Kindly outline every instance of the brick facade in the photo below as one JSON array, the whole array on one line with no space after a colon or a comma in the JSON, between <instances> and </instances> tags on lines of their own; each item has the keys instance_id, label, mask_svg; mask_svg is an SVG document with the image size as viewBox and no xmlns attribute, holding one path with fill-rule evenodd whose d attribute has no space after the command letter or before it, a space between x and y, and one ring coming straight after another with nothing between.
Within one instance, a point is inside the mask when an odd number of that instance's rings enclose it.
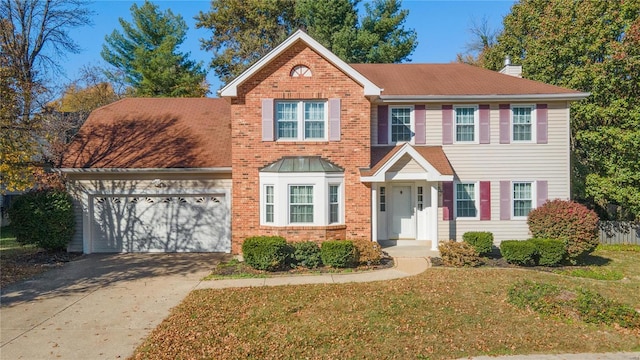
<instances>
[{"instance_id":1,"label":"brick facade","mask_svg":"<svg viewBox=\"0 0 640 360\"><path fill-rule=\"evenodd\" d=\"M328 239L370 239L371 228L370 189L368 185L361 183L359 168L370 166L371 122L371 104L363 94L363 87L354 81L306 45L299 41L257 72L253 76L238 87L238 96L232 100L231 105L233 203L232 208L232 252L240 253L242 243L246 237L258 235L280 235L292 241L307 240L321 241ZM268 227L260 225L260 206L259 169L287 155L319 155L345 169L344 175L345 195L345 226L309 227ZM295 142L262 141L262 101L266 98L307 100L341 98L341 141ZM308 66L312 72L312 77L290 77L290 70L300 64Z\"/></svg>"}]
</instances>

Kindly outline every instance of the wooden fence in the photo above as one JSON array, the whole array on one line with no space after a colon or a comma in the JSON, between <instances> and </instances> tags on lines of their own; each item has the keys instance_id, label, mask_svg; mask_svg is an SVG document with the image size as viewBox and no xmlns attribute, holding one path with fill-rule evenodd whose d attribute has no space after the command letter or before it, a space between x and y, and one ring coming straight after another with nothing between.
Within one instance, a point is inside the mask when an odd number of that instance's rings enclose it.
<instances>
[{"instance_id":1,"label":"wooden fence","mask_svg":"<svg viewBox=\"0 0 640 360\"><path fill-rule=\"evenodd\" d=\"M605 221L601 221L599 225L599 233L600 243L605 244L633 244L640 245L640 223L638 222Z\"/></svg>"}]
</instances>

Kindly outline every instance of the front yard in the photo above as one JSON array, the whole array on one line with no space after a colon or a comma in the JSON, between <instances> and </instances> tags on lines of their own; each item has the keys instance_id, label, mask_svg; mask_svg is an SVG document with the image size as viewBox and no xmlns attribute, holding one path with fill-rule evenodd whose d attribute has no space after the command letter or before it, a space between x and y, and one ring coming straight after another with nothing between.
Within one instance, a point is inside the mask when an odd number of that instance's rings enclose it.
<instances>
[{"instance_id":1,"label":"front yard","mask_svg":"<svg viewBox=\"0 0 640 360\"><path fill-rule=\"evenodd\" d=\"M580 286L640 309L640 252L598 250L594 255L601 268L621 273L625 278L615 281L597 280L526 269L477 268L473 269L432 268L417 276L393 281L356 284L333 284L195 291L190 294L136 351L134 358L201 358L232 359L365 358L444 359L480 355L580 352L640 351L640 331L624 329L614 326L588 324L577 320L557 319L518 309L506 301L508 288L519 280L526 279L574 288Z\"/></svg>"}]
</instances>

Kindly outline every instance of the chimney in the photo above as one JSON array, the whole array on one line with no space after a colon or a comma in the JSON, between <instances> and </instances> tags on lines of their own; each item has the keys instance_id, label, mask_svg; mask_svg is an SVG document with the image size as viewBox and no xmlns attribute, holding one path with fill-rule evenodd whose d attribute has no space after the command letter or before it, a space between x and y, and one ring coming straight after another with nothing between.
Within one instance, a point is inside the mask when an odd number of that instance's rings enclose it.
<instances>
[{"instance_id":1,"label":"chimney","mask_svg":"<svg viewBox=\"0 0 640 360\"><path fill-rule=\"evenodd\" d=\"M500 73L512 76L518 77L522 77L522 66L520 65L512 65L511 61L510 56L506 55L505 58L504 63L504 67L499 71Z\"/></svg>"}]
</instances>

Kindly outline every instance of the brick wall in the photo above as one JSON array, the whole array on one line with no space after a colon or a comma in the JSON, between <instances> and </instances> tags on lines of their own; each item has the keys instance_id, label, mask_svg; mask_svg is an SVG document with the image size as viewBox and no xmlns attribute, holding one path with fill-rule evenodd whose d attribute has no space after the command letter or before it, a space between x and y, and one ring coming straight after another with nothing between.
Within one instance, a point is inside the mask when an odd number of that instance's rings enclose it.
<instances>
[{"instance_id":1,"label":"brick wall","mask_svg":"<svg viewBox=\"0 0 640 360\"><path fill-rule=\"evenodd\" d=\"M360 182L359 167L369 167L371 130L370 119L370 104L363 94L363 88L303 43L299 41L254 75L238 88L238 96L232 100L232 157L233 169L232 240L234 253L239 253L244 239L249 236L277 234L291 240L314 240L333 239L339 237L349 239L369 239L371 215L370 208L370 188ZM258 169L286 155L319 155L345 169L345 226L341 228L295 227L273 228L260 226L259 175ZM261 102L263 98L284 99L318 99L341 98L341 142L262 142L262 123ZM290 77L290 69L301 64L308 66L312 72L312 77Z\"/></svg>"}]
</instances>

